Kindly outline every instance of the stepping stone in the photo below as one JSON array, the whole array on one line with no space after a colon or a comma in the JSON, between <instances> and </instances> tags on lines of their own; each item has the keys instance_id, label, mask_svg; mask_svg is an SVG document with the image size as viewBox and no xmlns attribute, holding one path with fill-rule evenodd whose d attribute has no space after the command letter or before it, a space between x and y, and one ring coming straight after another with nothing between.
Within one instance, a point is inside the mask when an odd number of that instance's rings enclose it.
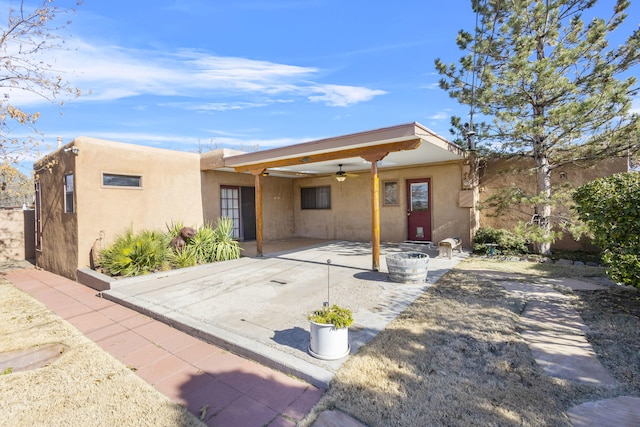
<instances>
[{"instance_id":1,"label":"stepping stone","mask_svg":"<svg viewBox=\"0 0 640 427\"><path fill-rule=\"evenodd\" d=\"M585 427L589 426L608 427L634 427L640 425L640 398L627 396L619 397L580 404L569 409L567 413L571 422L574 427Z\"/></svg>"},{"instance_id":2,"label":"stepping stone","mask_svg":"<svg viewBox=\"0 0 640 427\"><path fill-rule=\"evenodd\" d=\"M364 424L343 412L338 410L328 410L320 413L320 414L316 420L312 425L312 427L334 427L338 426L343 427L366 427Z\"/></svg>"}]
</instances>

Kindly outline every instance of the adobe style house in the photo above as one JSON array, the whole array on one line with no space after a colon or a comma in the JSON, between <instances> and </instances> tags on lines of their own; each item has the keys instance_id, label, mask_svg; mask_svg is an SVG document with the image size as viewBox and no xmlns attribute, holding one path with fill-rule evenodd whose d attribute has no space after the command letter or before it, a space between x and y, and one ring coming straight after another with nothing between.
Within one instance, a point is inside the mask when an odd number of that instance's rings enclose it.
<instances>
[{"instance_id":1,"label":"adobe style house","mask_svg":"<svg viewBox=\"0 0 640 427\"><path fill-rule=\"evenodd\" d=\"M510 184L535 189L535 180L522 165L513 166L521 160L488 161L483 168L479 187L474 189L469 178L469 153L418 123L411 123L250 153L221 149L201 154L161 149L83 137L79 137L36 162L36 263L39 267L75 280L78 269L89 266L92 247L107 247L124 230L166 229L167 224L181 222L188 226L198 226L224 216L234 219L235 236L241 240L255 241L258 255L262 255L262 242L297 237L368 242L372 243L372 269L380 268L380 242L437 241L460 236L464 248L469 248L482 218L482 226L512 228L518 218L492 218L480 213L477 203ZM557 175L575 186L594 178L628 170L626 158L585 169L569 169Z\"/></svg>"},{"instance_id":2,"label":"adobe style house","mask_svg":"<svg viewBox=\"0 0 640 427\"><path fill-rule=\"evenodd\" d=\"M36 162L36 262L39 267L73 279L77 278L77 269L90 266L90 254L94 245L107 246L126 229L166 229L167 224L180 221L186 225L197 226L224 216L234 219L236 236L242 240L255 240L260 255L262 241L298 237L373 242L372 267L379 268L379 242L436 241L449 237L461 237L466 248L478 224L473 191L465 186L465 174L468 170L466 152L417 122L375 130L251 153L222 149L201 154L167 150L84 137L79 137Z\"/></svg>"}]
</instances>

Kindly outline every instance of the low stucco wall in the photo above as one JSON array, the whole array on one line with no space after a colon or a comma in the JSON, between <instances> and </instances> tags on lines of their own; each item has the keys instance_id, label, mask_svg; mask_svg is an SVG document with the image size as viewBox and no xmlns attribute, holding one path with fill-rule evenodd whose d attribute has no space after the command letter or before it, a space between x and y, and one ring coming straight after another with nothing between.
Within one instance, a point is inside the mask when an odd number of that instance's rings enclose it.
<instances>
[{"instance_id":1,"label":"low stucco wall","mask_svg":"<svg viewBox=\"0 0 640 427\"><path fill-rule=\"evenodd\" d=\"M0 262L27 260L35 258L34 233L34 210L24 210L20 208L14 209L4 209L0 210Z\"/></svg>"},{"instance_id":2,"label":"low stucco wall","mask_svg":"<svg viewBox=\"0 0 640 427\"><path fill-rule=\"evenodd\" d=\"M506 159L488 159L481 176L480 187L480 203L485 202L492 196L498 194L502 189L511 187L520 189L526 194L533 195L536 191L536 184L535 167L533 159L525 158L510 158ZM552 171L552 186L567 185L572 188L576 188L585 183L601 177L628 171L628 161L625 157L601 161L596 164L582 167L576 166L568 166ZM509 210L496 217L491 209L480 209L480 226L501 229L513 230L520 221L529 222L534 214L533 207L527 207L531 210L524 212L520 209ZM570 236L565 236L553 244L552 248L572 250L596 250L588 238L577 242ZM568 216L569 212L565 210L553 212L557 216Z\"/></svg>"}]
</instances>

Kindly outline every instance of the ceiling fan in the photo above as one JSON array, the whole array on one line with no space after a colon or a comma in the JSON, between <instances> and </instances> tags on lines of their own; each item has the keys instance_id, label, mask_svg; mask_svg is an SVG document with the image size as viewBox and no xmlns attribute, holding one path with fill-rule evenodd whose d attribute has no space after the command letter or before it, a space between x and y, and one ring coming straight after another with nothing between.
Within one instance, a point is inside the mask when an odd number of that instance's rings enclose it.
<instances>
[{"instance_id":1,"label":"ceiling fan","mask_svg":"<svg viewBox=\"0 0 640 427\"><path fill-rule=\"evenodd\" d=\"M340 182L341 182L345 181L347 177L356 177L359 175L348 173L342 170L342 164L339 164L339 170L335 175L335 179Z\"/></svg>"}]
</instances>

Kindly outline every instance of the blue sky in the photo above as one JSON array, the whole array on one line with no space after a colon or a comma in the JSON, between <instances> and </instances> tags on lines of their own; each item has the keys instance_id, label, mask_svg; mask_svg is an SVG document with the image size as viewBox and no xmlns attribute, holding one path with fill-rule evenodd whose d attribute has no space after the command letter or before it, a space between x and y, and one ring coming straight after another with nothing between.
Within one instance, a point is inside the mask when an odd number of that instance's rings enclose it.
<instances>
[{"instance_id":1,"label":"blue sky","mask_svg":"<svg viewBox=\"0 0 640 427\"><path fill-rule=\"evenodd\" d=\"M80 135L184 151L225 147L252 151L416 121L448 138L450 115L468 115L468 111L436 86L439 78L434 69L435 58L455 62L461 54L454 41L459 28L472 29L475 22L468 0L451 0L447 2L360 0L195 0L185 1L157 0L153 2L85 0L66 29L67 50L55 52L54 66L86 95L66 102L65 106L35 105L42 114L37 126L52 149L59 135L67 142ZM639 23L640 12L631 12L624 35Z\"/></svg>"}]
</instances>

